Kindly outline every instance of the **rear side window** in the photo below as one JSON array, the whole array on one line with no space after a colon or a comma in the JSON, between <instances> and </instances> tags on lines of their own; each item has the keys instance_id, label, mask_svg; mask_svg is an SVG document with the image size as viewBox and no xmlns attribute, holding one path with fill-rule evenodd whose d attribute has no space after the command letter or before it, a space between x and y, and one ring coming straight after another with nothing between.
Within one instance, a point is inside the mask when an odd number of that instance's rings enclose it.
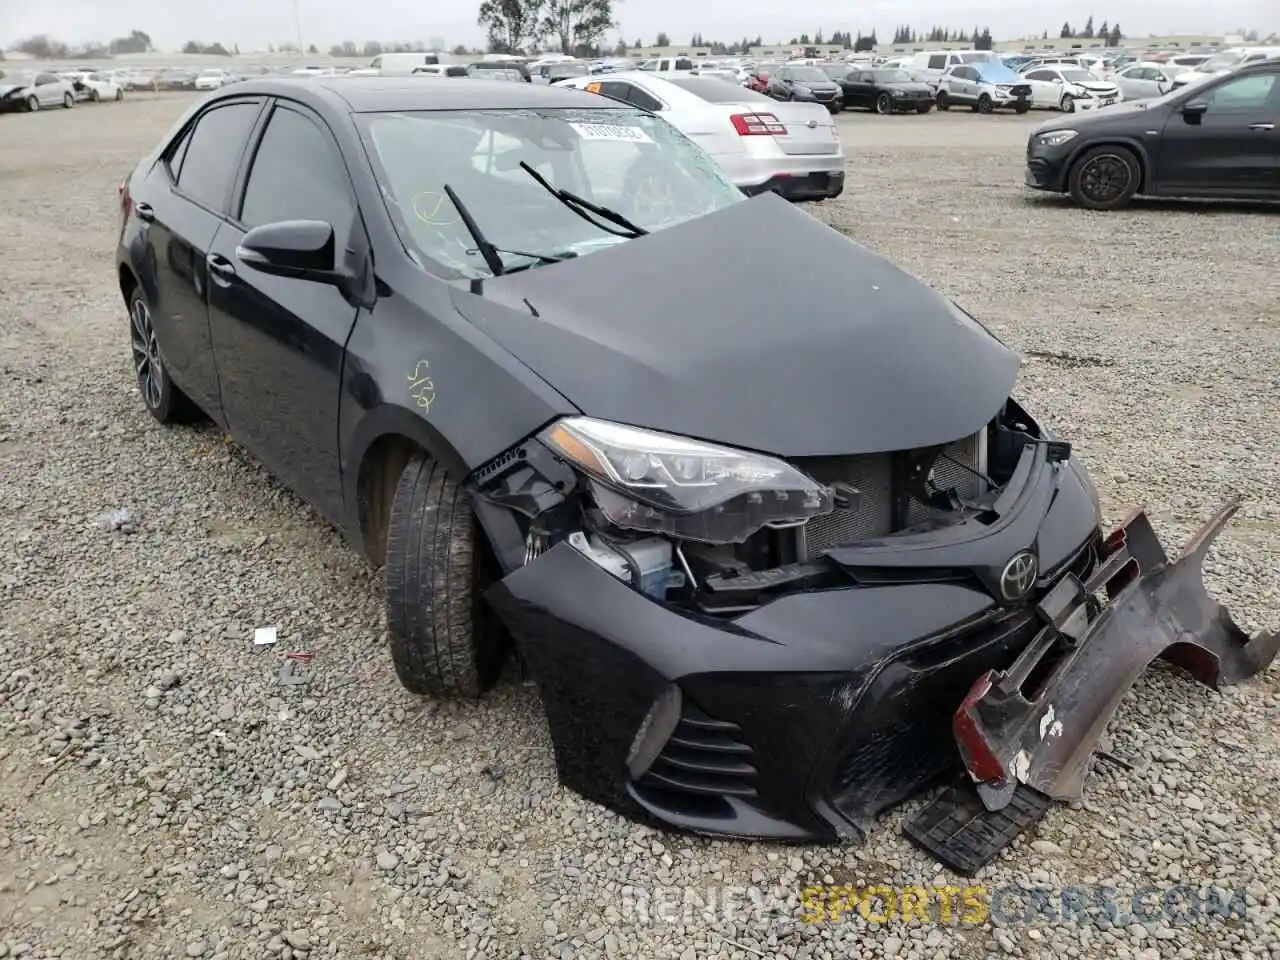
<instances>
[{"instance_id":1,"label":"rear side window","mask_svg":"<svg viewBox=\"0 0 1280 960\"><path fill-rule=\"evenodd\" d=\"M934 55L929 57L928 66L929 69L944 69L948 64L948 59L946 55Z\"/></svg>"},{"instance_id":2,"label":"rear side window","mask_svg":"<svg viewBox=\"0 0 1280 960\"><path fill-rule=\"evenodd\" d=\"M628 101L634 105L649 112L658 112L662 110L664 106L662 102L646 91L632 85L627 96Z\"/></svg>"},{"instance_id":3,"label":"rear side window","mask_svg":"<svg viewBox=\"0 0 1280 960\"><path fill-rule=\"evenodd\" d=\"M255 155L247 182L239 220L247 228L288 220L322 220L332 225L340 242L348 235L354 211L348 176L331 135L310 119L290 109L278 108L272 114Z\"/></svg>"},{"instance_id":4,"label":"rear side window","mask_svg":"<svg viewBox=\"0 0 1280 960\"><path fill-rule=\"evenodd\" d=\"M676 59L675 68L676 70L680 71L693 69L693 64L691 60L684 58Z\"/></svg>"},{"instance_id":5,"label":"rear side window","mask_svg":"<svg viewBox=\"0 0 1280 960\"><path fill-rule=\"evenodd\" d=\"M201 116L182 149L184 153L177 179L178 188L191 199L214 210L222 211L244 148L259 111L258 103L237 103L213 108Z\"/></svg>"},{"instance_id":6,"label":"rear side window","mask_svg":"<svg viewBox=\"0 0 1280 960\"><path fill-rule=\"evenodd\" d=\"M770 100L770 98L725 81L713 78L679 77L667 81L672 84L696 96L703 101L711 103L735 103L751 100Z\"/></svg>"}]
</instances>

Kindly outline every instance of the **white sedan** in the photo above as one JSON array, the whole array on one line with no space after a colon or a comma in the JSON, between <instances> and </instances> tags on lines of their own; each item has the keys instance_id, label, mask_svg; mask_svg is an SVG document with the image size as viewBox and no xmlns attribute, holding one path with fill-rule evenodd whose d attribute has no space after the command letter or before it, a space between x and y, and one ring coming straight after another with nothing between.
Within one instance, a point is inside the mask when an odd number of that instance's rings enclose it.
<instances>
[{"instance_id":1,"label":"white sedan","mask_svg":"<svg viewBox=\"0 0 1280 960\"><path fill-rule=\"evenodd\" d=\"M1122 99L1120 91L1115 83L1099 79L1096 75L1080 67L1054 65L1037 67L1023 73L1022 77L1032 88L1032 107L1060 109L1065 112L1072 112L1079 107L1087 108L1110 105Z\"/></svg>"},{"instance_id":2,"label":"white sedan","mask_svg":"<svg viewBox=\"0 0 1280 960\"><path fill-rule=\"evenodd\" d=\"M229 72L219 68L206 68L196 75L193 87L197 90L216 90L232 82L233 78Z\"/></svg>"},{"instance_id":3,"label":"white sedan","mask_svg":"<svg viewBox=\"0 0 1280 960\"><path fill-rule=\"evenodd\" d=\"M1126 66L1115 74L1114 81L1126 100L1148 99L1161 96L1173 88L1174 79L1179 73L1186 72L1190 67L1153 63L1138 62Z\"/></svg>"},{"instance_id":4,"label":"white sedan","mask_svg":"<svg viewBox=\"0 0 1280 960\"><path fill-rule=\"evenodd\" d=\"M120 84L106 74L98 72L81 73L78 78L79 84L88 90L87 98L93 102L104 101L117 101L123 99L124 91Z\"/></svg>"}]
</instances>

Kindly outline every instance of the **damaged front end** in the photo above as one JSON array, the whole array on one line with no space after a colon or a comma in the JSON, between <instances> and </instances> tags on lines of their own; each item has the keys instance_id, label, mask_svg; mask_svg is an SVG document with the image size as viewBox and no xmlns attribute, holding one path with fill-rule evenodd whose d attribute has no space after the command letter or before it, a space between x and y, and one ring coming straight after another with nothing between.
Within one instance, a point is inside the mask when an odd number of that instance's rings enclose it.
<instances>
[{"instance_id":1,"label":"damaged front end","mask_svg":"<svg viewBox=\"0 0 1280 960\"><path fill-rule=\"evenodd\" d=\"M704 834L823 841L859 837L880 813L963 768L960 761L977 756L985 796L1017 785L1013 745L1027 735L1023 715L982 694L968 702L976 678L1038 673L1047 623L1056 637L1107 615L1109 642L1133 624L1092 600L1065 601L1104 577L1113 582L1118 548L1100 537L1097 495L1066 444L1049 437L1012 399L976 434L936 447L846 456L779 458L576 416L560 421L471 475L474 507L504 570L485 597L507 625L543 698L562 782L579 793L632 817ZM957 705L974 708L983 735L957 741ZM1126 549L1147 558L1133 524Z\"/></svg>"}]
</instances>

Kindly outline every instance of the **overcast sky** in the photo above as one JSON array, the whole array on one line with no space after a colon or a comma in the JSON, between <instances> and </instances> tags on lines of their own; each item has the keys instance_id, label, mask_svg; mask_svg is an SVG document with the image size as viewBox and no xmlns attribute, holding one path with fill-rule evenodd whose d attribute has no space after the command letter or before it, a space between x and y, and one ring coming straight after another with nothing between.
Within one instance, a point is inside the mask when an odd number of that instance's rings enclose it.
<instances>
[{"instance_id":1,"label":"overcast sky","mask_svg":"<svg viewBox=\"0 0 1280 960\"><path fill-rule=\"evenodd\" d=\"M609 38L652 43L659 30L685 43L695 32L726 41L759 34L770 42L784 41L803 32L850 30L892 35L895 24L908 23L920 30L935 24L961 28L989 25L998 40L1059 31L1064 20L1079 28L1092 13L1096 25L1119 22L1126 35L1173 34L1224 34L1243 28L1269 33L1280 28L1280 0L1162 0L1111 0L1094 3L1083 0L1021 6L993 0L879 0L845 7L825 0L705 0L700 4L677 0L625 0L614 7L620 26ZM7 44L36 33L46 33L72 43L108 40L134 29L144 30L162 48L176 48L189 39L240 45L242 51L297 39L293 0L0 0L0 43ZM484 35L474 20L479 0L297 0L303 42L324 49L341 40L445 40L448 45L481 43Z\"/></svg>"}]
</instances>

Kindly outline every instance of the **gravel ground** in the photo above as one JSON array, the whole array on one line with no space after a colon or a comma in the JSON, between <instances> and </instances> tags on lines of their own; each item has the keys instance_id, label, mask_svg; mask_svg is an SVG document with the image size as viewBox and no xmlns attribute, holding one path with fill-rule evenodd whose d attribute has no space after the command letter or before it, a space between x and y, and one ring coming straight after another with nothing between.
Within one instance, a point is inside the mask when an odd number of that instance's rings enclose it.
<instances>
[{"instance_id":1,"label":"gravel ground","mask_svg":"<svg viewBox=\"0 0 1280 960\"><path fill-rule=\"evenodd\" d=\"M415 699L398 688L385 648L377 580L309 510L212 429L160 429L145 413L130 378L124 313L113 280L117 182L184 108L182 97L138 97L113 105L0 118L0 588L0 957L637 957L650 958L1059 956L1125 958L1280 957L1275 796L1280 785L1275 674L1215 695L1162 665L1143 678L1112 731L1113 751L1133 766L1100 765L1083 806L1059 808L982 877L986 886L1111 884L1121 891L1177 883L1249 890L1244 921L1192 924L1089 921L945 925L800 922L805 884L957 884L899 838L893 816L862 847L805 849L687 840L636 827L559 789L535 691L510 681L481 704L443 705ZM1110 520L1132 502L1148 503L1161 534L1178 542L1230 492L1248 501L1210 569L1214 588L1250 627L1276 626L1280 572L1280 310L1280 233L1274 213L1231 207L1143 203L1122 214L1092 214L1025 193L1020 183L1027 119L963 115L889 118L842 117L852 175L846 196L814 212L961 301L1028 357L1022 388L1029 403L1091 465ZM658 899L674 888L729 890L729 899L691 911ZM251 633L262 624L279 627L278 646L255 652ZM281 676L284 651L309 651L315 661Z\"/></svg>"}]
</instances>

